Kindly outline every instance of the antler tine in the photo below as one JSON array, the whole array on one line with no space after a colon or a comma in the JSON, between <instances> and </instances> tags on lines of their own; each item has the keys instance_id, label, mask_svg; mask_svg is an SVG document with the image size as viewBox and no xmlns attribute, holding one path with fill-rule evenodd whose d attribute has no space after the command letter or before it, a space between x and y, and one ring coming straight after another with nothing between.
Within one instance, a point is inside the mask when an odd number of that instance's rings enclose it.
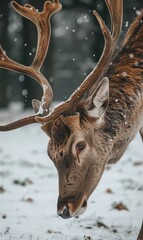
<instances>
[{"instance_id":1,"label":"antler tine","mask_svg":"<svg viewBox=\"0 0 143 240\"><path fill-rule=\"evenodd\" d=\"M115 0L106 0L106 3L110 13L111 18L112 28L111 33L105 24L102 18L98 13L98 12L94 10L93 12L97 19L101 28L104 37L105 43L103 52L99 61L95 68L93 70L87 77L77 90L74 92L68 100L59 106L52 112L48 115L44 117L36 117L36 120L40 122L41 123L46 123L52 121L53 118L55 118L65 112L68 114L75 114L77 106L77 105L82 98L92 94L95 88L92 86L96 85L97 86L105 73L107 69L113 53L114 52L116 43L120 35L122 26L123 12L123 0L116 0L116 5L114 1Z\"/></svg>"},{"instance_id":2,"label":"antler tine","mask_svg":"<svg viewBox=\"0 0 143 240\"><path fill-rule=\"evenodd\" d=\"M29 66L26 66L19 64L16 62L12 60L7 56L5 52L0 45L0 67L3 68L10 70L11 70L22 73L31 77L37 81L42 86L43 90L43 94L41 102L42 108L45 112L47 112L49 108L50 104L52 100L53 92L52 94L52 89L50 85L46 79L41 73L40 71L36 71L33 67Z\"/></svg>"},{"instance_id":3,"label":"antler tine","mask_svg":"<svg viewBox=\"0 0 143 240\"><path fill-rule=\"evenodd\" d=\"M0 126L0 131L8 131L16 129L30 124L37 123L36 119L35 121L35 116L29 116L14 122L3 126Z\"/></svg>"},{"instance_id":4,"label":"antler tine","mask_svg":"<svg viewBox=\"0 0 143 240\"><path fill-rule=\"evenodd\" d=\"M33 100L32 103L34 109L36 113L40 115L44 115L48 114L50 105L52 101L53 97L53 92L51 87L49 83L45 77L44 77L40 71L42 65L45 59L48 50L50 39L51 34L50 19L53 14L57 12L61 9L61 5L58 0L54 0L53 3L49 1L46 1L44 5L44 9L42 12L38 12L32 5L28 4L27 3L24 7L18 4L17 2L13 1L12 4L13 8L21 15L30 20L35 24L37 29L38 35L37 49L34 60L30 66L25 66L14 61L7 56L5 51L3 50L1 46L0 47L0 67L10 70L22 73L31 77L37 81L41 86L43 90L43 95L41 101L41 102L37 100ZM29 118L27 117L22 120L17 121L8 125L6 130L6 126L2 126L0 127L0 131L4 131L8 130L17 128L26 125L30 124L32 118L32 122L36 122L35 117L36 116L30 116ZM16 126L17 123L17 127Z\"/></svg>"},{"instance_id":5,"label":"antler tine","mask_svg":"<svg viewBox=\"0 0 143 240\"><path fill-rule=\"evenodd\" d=\"M49 21L51 16L55 13L59 11L61 9L61 5L58 0L51 3L50 1L46 1L44 5L44 9L43 12L38 12L33 6L29 4L25 4L25 6L24 7L18 4L17 2L13 1L12 4L13 8L21 15L26 18L30 20L36 25L38 36L38 41L36 54L32 64L32 66L36 69L40 70L41 67L44 61L47 54L48 49L50 40L51 32L50 21Z\"/></svg>"},{"instance_id":6,"label":"antler tine","mask_svg":"<svg viewBox=\"0 0 143 240\"><path fill-rule=\"evenodd\" d=\"M71 97L71 102L77 103L75 104L75 108L76 106L83 96L87 96L92 93L93 90L94 92L94 88L90 88L94 85L98 85L98 84L102 78L105 73L107 69L112 56L115 49L116 43L120 35L122 26L123 12L123 0L117 0L116 3L112 0L106 0L106 3L110 13L112 26L112 30L111 33L105 24L102 18L98 13L98 12L94 10L93 12L97 19L101 28L104 37L105 43L103 52L99 61L95 68L93 70L87 77L78 89Z\"/></svg>"},{"instance_id":7,"label":"antler tine","mask_svg":"<svg viewBox=\"0 0 143 240\"><path fill-rule=\"evenodd\" d=\"M117 40L120 35L122 29L123 13L123 0L120 0L116 1L116 7L114 6L115 2L114 0L106 0L106 3L108 7L111 18L112 30L113 31L111 31L115 44Z\"/></svg>"}]
</instances>

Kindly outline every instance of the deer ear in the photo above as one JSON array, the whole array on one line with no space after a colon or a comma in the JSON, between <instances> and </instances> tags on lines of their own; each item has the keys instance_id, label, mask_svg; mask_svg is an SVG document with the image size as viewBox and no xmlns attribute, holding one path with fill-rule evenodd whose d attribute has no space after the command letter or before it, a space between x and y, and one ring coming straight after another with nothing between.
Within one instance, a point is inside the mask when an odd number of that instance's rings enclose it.
<instances>
[{"instance_id":1,"label":"deer ear","mask_svg":"<svg viewBox=\"0 0 143 240\"><path fill-rule=\"evenodd\" d=\"M32 102L32 106L36 114L37 113L38 113L40 106L40 101L36 99L33 99Z\"/></svg>"},{"instance_id":2,"label":"deer ear","mask_svg":"<svg viewBox=\"0 0 143 240\"><path fill-rule=\"evenodd\" d=\"M47 135L50 137L51 137L51 133L52 123L50 122L51 123L46 123L42 124L41 128L46 134Z\"/></svg>"},{"instance_id":3,"label":"deer ear","mask_svg":"<svg viewBox=\"0 0 143 240\"><path fill-rule=\"evenodd\" d=\"M108 106L109 100L109 79L106 77L104 77L97 87L93 95L91 100L89 109L87 111L89 116L94 117L98 119L102 118L104 115Z\"/></svg>"}]
</instances>

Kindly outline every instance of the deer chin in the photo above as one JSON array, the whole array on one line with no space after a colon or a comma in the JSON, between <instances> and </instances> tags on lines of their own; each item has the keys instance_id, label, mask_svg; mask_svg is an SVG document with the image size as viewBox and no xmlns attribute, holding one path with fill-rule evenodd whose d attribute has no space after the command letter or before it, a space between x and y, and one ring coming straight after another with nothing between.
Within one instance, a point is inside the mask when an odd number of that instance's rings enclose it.
<instances>
[{"instance_id":1,"label":"deer chin","mask_svg":"<svg viewBox=\"0 0 143 240\"><path fill-rule=\"evenodd\" d=\"M87 201L84 201L82 205L75 214L74 216L73 214L73 217L77 217L81 215L86 211L87 205Z\"/></svg>"}]
</instances>

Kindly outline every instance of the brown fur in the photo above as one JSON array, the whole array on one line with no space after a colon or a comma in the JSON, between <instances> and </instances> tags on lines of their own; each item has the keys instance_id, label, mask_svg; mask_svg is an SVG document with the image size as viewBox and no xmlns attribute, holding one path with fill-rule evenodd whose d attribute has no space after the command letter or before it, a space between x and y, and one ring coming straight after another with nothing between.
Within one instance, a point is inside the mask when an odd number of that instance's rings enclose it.
<instances>
[{"instance_id":1,"label":"brown fur","mask_svg":"<svg viewBox=\"0 0 143 240\"><path fill-rule=\"evenodd\" d=\"M128 41L125 40L125 43L119 54L113 59L113 63L110 67L107 72L107 76L110 82L110 99L108 108L105 116L107 125L110 121L110 128L109 126L104 129L104 131L108 132L112 137L118 133L120 124L122 126L128 122L128 124L126 127L130 128L130 124L131 118L133 118L132 114L137 115L135 108L138 112L139 105L139 101L140 103L143 98L143 13L139 16L138 16L130 28L126 35L125 39L128 39ZM127 35L131 33L132 34L130 37ZM142 109L142 103L141 105L141 111ZM133 120L136 121L136 119ZM109 127L109 132L108 130ZM116 131L117 128L117 133Z\"/></svg>"}]
</instances>

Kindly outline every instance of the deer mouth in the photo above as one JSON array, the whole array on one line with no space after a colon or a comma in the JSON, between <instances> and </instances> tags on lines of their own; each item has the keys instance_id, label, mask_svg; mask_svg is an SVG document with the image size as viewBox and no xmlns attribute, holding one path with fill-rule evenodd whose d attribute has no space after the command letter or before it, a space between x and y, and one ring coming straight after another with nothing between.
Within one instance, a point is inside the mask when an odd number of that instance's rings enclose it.
<instances>
[{"instance_id":1,"label":"deer mouth","mask_svg":"<svg viewBox=\"0 0 143 240\"><path fill-rule=\"evenodd\" d=\"M85 211L87 207L87 201L85 199L82 205L79 210L78 210L74 216L75 217L77 217L83 214Z\"/></svg>"},{"instance_id":2,"label":"deer mouth","mask_svg":"<svg viewBox=\"0 0 143 240\"><path fill-rule=\"evenodd\" d=\"M67 201L62 201L60 198L58 201L58 209L57 214L61 217L65 219L67 219L73 217L77 217L84 213L87 207L87 199L86 201L83 197L82 201L81 199L76 202L71 199Z\"/></svg>"}]
</instances>

